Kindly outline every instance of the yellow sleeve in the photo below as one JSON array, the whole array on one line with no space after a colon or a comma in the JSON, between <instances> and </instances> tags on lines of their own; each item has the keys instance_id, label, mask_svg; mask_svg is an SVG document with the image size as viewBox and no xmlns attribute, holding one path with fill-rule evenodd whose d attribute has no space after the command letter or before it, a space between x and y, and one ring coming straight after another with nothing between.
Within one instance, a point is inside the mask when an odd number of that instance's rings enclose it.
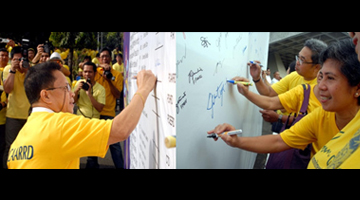
<instances>
[{"instance_id":1,"label":"yellow sleeve","mask_svg":"<svg viewBox=\"0 0 360 200\"><path fill-rule=\"evenodd\" d=\"M299 85L294 88L282 94L280 94L278 95L280 102L286 111L290 113L298 113L301 107L304 97L304 90L302 85Z\"/></svg>"},{"instance_id":2,"label":"yellow sleeve","mask_svg":"<svg viewBox=\"0 0 360 200\"><path fill-rule=\"evenodd\" d=\"M308 144L317 141L316 133L319 126L318 119L319 121L322 109L320 106L319 108L304 117L289 129L283 131L280 135L284 142L290 147L304 150Z\"/></svg>"},{"instance_id":3,"label":"yellow sleeve","mask_svg":"<svg viewBox=\"0 0 360 200\"><path fill-rule=\"evenodd\" d=\"M3 81L6 80L9 74L9 70L11 69L11 65L8 65L4 68L3 73L2 77L3 75L2 79Z\"/></svg>"},{"instance_id":4,"label":"yellow sleeve","mask_svg":"<svg viewBox=\"0 0 360 200\"><path fill-rule=\"evenodd\" d=\"M278 82L272 85L271 86L278 95L286 92L290 90L290 83L295 80L294 79L297 75L297 73L291 73L283 78Z\"/></svg>"},{"instance_id":5,"label":"yellow sleeve","mask_svg":"<svg viewBox=\"0 0 360 200\"><path fill-rule=\"evenodd\" d=\"M61 133L61 150L63 153L63 155L71 159L82 157L92 156L101 157L105 157L106 153L108 149L107 143L109 138L112 124L112 120L88 119L82 116L78 116L68 113L58 113L59 117Z\"/></svg>"},{"instance_id":6,"label":"yellow sleeve","mask_svg":"<svg viewBox=\"0 0 360 200\"><path fill-rule=\"evenodd\" d=\"M124 64L123 62L120 66L120 73L124 73Z\"/></svg>"},{"instance_id":7,"label":"yellow sleeve","mask_svg":"<svg viewBox=\"0 0 360 200\"><path fill-rule=\"evenodd\" d=\"M99 88L99 95L98 95L96 100L100 103L104 105L105 105L106 101L106 93L105 88L101 85L98 83L96 83L100 85L98 86L102 86L100 87Z\"/></svg>"},{"instance_id":8,"label":"yellow sleeve","mask_svg":"<svg viewBox=\"0 0 360 200\"><path fill-rule=\"evenodd\" d=\"M115 84L114 84L117 89L121 92L123 89L123 77L121 73L115 70L112 71L116 71L114 72L116 73L112 72L114 74L115 78Z\"/></svg>"}]
</instances>

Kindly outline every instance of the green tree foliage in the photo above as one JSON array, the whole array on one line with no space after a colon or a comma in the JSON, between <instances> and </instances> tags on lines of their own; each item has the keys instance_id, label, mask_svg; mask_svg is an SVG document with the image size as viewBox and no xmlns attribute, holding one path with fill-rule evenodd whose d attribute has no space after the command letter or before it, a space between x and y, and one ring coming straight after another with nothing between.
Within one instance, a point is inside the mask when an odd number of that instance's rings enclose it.
<instances>
[{"instance_id":1,"label":"green tree foliage","mask_svg":"<svg viewBox=\"0 0 360 200\"><path fill-rule=\"evenodd\" d=\"M69 48L70 50L68 60L68 65L70 69L70 71L73 75L73 66L74 62L73 57L73 52L75 49L77 50L85 48L90 48L96 49L97 45L97 41L96 36L97 36L97 32L51 32L50 37L49 39L53 46L63 48ZM71 81L73 79L72 75L71 77Z\"/></svg>"},{"instance_id":2,"label":"green tree foliage","mask_svg":"<svg viewBox=\"0 0 360 200\"><path fill-rule=\"evenodd\" d=\"M119 50L122 51L122 47L123 45L122 40L123 36L123 32L104 32L104 42L103 46L106 47L110 48L111 50L117 48L115 47L119 47Z\"/></svg>"}]
</instances>

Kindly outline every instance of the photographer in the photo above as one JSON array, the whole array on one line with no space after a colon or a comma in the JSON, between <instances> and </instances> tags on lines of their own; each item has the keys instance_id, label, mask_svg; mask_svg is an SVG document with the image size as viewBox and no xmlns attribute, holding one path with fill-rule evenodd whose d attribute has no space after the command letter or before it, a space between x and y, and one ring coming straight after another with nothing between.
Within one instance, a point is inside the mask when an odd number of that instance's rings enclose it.
<instances>
[{"instance_id":1,"label":"photographer","mask_svg":"<svg viewBox=\"0 0 360 200\"><path fill-rule=\"evenodd\" d=\"M106 94L106 102L99 119L113 119L115 116L115 111L116 99L120 97L120 92L123 88L123 77L119 71L113 70L110 64L111 62L111 52L108 48L104 48L100 50L100 64L97 70L98 72L95 76L95 80L99 83L105 88ZM110 149L112 157L114 163L116 168L123 168L123 160L122 151L119 142L114 144L110 145Z\"/></svg>"},{"instance_id":2,"label":"photographer","mask_svg":"<svg viewBox=\"0 0 360 200\"><path fill-rule=\"evenodd\" d=\"M77 115L83 116L90 119L95 118L100 120L100 112L102 111L105 104L105 88L94 80L95 74L97 68L95 64L91 62L86 62L88 63L83 64L83 73L84 79L78 81L74 88L74 94L75 92L74 100L78 106L77 111ZM87 161L86 168L99 168L98 159L97 157L88 157Z\"/></svg>"},{"instance_id":3,"label":"photographer","mask_svg":"<svg viewBox=\"0 0 360 200\"><path fill-rule=\"evenodd\" d=\"M28 66L24 65L25 60L22 60L23 54L22 48L18 46L13 48L11 52L11 65L6 66L3 71L4 90L8 95L9 93L8 100L6 117L5 140L6 144L4 164L6 164L6 160L7 156L10 146L18 135L18 133L25 123L28 117L30 106L30 104L25 93L24 80L28 70Z\"/></svg>"},{"instance_id":4,"label":"photographer","mask_svg":"<svg viewBox=\"0 0 360 200\"><path fill-rule=\"evenodd\" d=\"M77 114L83 116L87 118L95 118L100 119L100 113L105 105L105 88L94 80L97 66L92 62L88 62L83 65L84 68L83 73L84 79L78 81L74 88L75 95L74 100L78 106Z\"/></svg>"}]
</instances>

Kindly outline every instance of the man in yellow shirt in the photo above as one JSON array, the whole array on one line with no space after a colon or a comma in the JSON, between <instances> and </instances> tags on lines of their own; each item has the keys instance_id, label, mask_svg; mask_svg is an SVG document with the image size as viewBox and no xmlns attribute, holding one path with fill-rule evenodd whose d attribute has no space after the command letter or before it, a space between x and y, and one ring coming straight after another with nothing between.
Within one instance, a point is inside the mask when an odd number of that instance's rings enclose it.
<instances>
[{"instance_id":1,"label":"man in yellow shirt","mask_svg":"<svg viewBox=\"0 0 360 200\"><path fill-rule=\"evenodd\" d=\"M248 63L250 66L250 73L256 86L257 90L261 95L270 96L276 96L290 90L298 85L303 84L316 84L316 80L317 74L321 67L318 60L320 52L328 46L323 42L316 39L310 39L304 42L304 46L296 57L296 72L293 72L283 78L278 82L270 86L264 83L260 76L261 72L261 68L258 64L254 64ZM279 116L280 115L273 111L262 111L265 120L270 122L274 122L278 120ZM286 122L287 116L282 116L282 122Z\"/></svg>"},{"instance_id":2,"label":"man in yellow shirt","mask_svg":"<svg viewBox=\"0 0 360 200\"><path fill-rule=\"evenodd\" d=\"M117 55L116 53L116 60L117 62L111 67L115 70L119 72L123 75L124 75L124 70L123 57L121 52L120 51Z\"/></svg>"},{"instance_id":3,"label":"man in yellow shirt","mask_svg":"<svg viewBox=\"0 0 360 200\"><path fill-rule=\"evenodd\" d=\"M6 159L10 146L17 136L20 130L25 123L28 117L29 113L30 105L25 93L24 85L24 81L28 68L23 68L21 59L22 55L21 47L14 47L11 52L11 65L5 66L3 73L4 91L9 94L7 107L6 118L5 135L6 147L4 155Z\"/></svg>"},{"instance_id":4,"label":"man in yellow shirt","mask_svg":"<svg viewBox=\"0 0 360 200\"><path fill-rule=\"evenodd\" d=\"M25 88L26 94L33 108L33 112L30 115L27 122L21 130L11 146L7 162L8 169L33 168L55 168L78 169L79 165L80 157L93 156L97 156L104 157L109 145L126 139L137 125L147 97L155 85L156 78L152 72L143 70L138 73L137 78L138 89L129 106L124 109L124 111L112 120L88 119L82 116L73 115L74 93L71 92L70 87L64 75L60 70L61 68L59 64L52 62L46 62L30 69L25 79Z\"/></svg>"},{"instance_id":5,"label":"man in yellow shirt","mask_svg":"<svg viewBox=\"0 0 360 200\"><path fill-rule=\"evenodd\" d=\"M7 93L3 92L3 87L1 91L0 90L1 98L1 108L3 109L0 109L0 169L6 168L6 161L5 163L6 158L4 158L4 152L6 147L5 140L5 133L6 113L6 105L7 99L6 94ZM0 48L0 77L2 77L3 70L7 64L9 59L9 55L8 51L4 48ZM2 88L4 84L2 80L0 80Z\"/></svg>"},{"instance_id":6,"label":"man in yellow shirt","mask_svg":"<svg viewBox=\"0 0 360 200\"><path fill-rule=\"evenodd\" d=\"M90 119L95 118L100 120L100 112L102 111L105 104L105 88L94 80L95 75L97 71L96 70L97 68L95 64L89 61L83 64L83 73L84 79L78 81L75 86L74 93L75 93L74 100L77 104L78 108L77 111L77 115L83 116ZM99 168L98 159L97 157L88 157L87 161L86 168ZM85 89L84 87L85 84Z\"/></svg>"},{"instance_id":7,"label":"man in yellow shirt","mask_svg":"<svg viewBox=\"0 0 360 200\"><path fill-rule=\"evenodd\" d=\"M124 78L124 71L123 56L121 52L119 51L116 55L116 60L117 62L111 67L115 70L121 73L121 74ZM116 111L122 111L124 107L123 90L121 90L120 98L117 98L116 103Z\"/></svg>"},{"instance_id":8,"label":"man in yellow shirt","mask_svg":"<svg viewBox=\"0 0 360 200\"><path fill-rule=\"evenodd\" d=\"M104 48L100 50L100 61L101 63L97 70L98 72L95 76L95 80L99 83L105 88L106 96L106 102L104 107L100 115L100 119L113 119L115 116L115 111L116 99L120 98L123 87L123 77L120 72L113 69L110 64L111 62L111 52L108 48ZM123 168L123 157L121 147L119 142L110 146L111 155L116 168Z\"/></svg>"},{"instance_id":9,"label":"man in yellow shirt","mask_svg":"<svg viewBox=\"0 0 360 200\"><path fill-rule=\"evenodd\" d=\"M105 88L101 85L95 81L94 77L95 77L96 70L97 68L95 64L91 62L88 62L83 65L84 70L83 71L84 79L79 80L74 87L74 91L75 95L74 100L77 104L78 108L77 115L81 115L87 118L95 118L100 119L100 112L102 111L105 104ZM88 87L84 89L85 83ZM86 81L89 79L90 80L90 84Z\"/></svg>"},{"instance_id":10,"label":"man in yellow shirt","mask_svg":"<svg viewBox=\"0 0 360 200\"><path fill-rule=\"evenodd\" d=\"M327 166L331 168L337 168L347 158L353 155L352 152L358 148L360 139L358 132L354 133L349 143L341 145L341 142L346 142L346 140L337 139L343 134L354 131L354 123L357 123L360 118L360 89L358 86L360 83L360 64L354 51L354 45L351 40L344 40L331 44L320 56L320 61L323 66L320 72L320 83L318 84L320 97L320 101L322 106L306 116L292 127L278 135L270 135L255 137L240 137L221 134L225 131L236 130L233 126L226 124L218 125L215 129L208 132L210 134L215 133L219 135L228 145L250 151L261 153L271 153L280 152L292 148L304 149L309 143L313 142L313 153L325 152L321 154L316 154L310 162L308 168L323 168L323 166ZM338 140L337 145L331 148L324 146L331 140ZM323 157L334 155L325 162ZM360 167L359 164L353 166ZM318 161L321 157L321 162ZM344 147L343 149L338 147Z\"/></svg>"},{"instance_id":11,"label":"man in yellow shirt","mask_svg":"<svg viewBox=\"0 0 360 200\"><path fill-rule=\"evenodd\" d=\"M92 61L92 62L96 64L96 66L99 66L100 62L99 63L100 55L98 52L96 55L97 56L93 58Z\"/></svg>"}]
</instances>

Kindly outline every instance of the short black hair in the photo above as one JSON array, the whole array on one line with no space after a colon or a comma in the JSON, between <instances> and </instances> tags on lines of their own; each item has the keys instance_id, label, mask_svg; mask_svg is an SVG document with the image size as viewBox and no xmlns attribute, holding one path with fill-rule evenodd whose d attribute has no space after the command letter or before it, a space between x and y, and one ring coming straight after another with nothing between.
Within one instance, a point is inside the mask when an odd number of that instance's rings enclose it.
<instances>
[{"instance_id":1,"label":"short black hair","mask_svg":"<svg viewBox=\"0 0 360 200\"><path fill-rule=\"evenodd\" d=\"M111 56L111 52L110 49L109 49L106 47L105 47L100 50L100 54L104 51L108 51L110 56Z\"/></svg>"},{"instance_id":2,"label":"short black hair","mask_svg":"<svg viewBox=\"0 0 360 200\"><path fill-rule=\"evenodd\" d=\"M0 52L7 52L8 53L7 49L3 48L0 48Z\"/></svg>"},{"instance_id":3,"label":"short black hair","mask_svg":"<svg viewBox=\"0 0 360 200\"><path fill-rule=\"evenodd\" d=\"M85 55L84 60L87 59L89 59L91 62L91 57L90 56L86 56Z\"/></svg>"},{"instance_id":4,"label":"short black hair","mask_svg":"<svg viewBox=\"0 0 360 200\"><path fill-rule=\"evenodd\" d=\"M91 62L87 62L82 66L89 65L93 67L94 74L95 73L97 72L97 68L96 64L90 61Z\"/></svg>"},{"instance_id":5,"label":"short black hair","mask_svg":"<svg viewBox=\"0 0 360 200\"><path fill-rule=\"evenodd\" d=\"M53 85L56 79L53 75L53 71L57 70L61 70L61 66L58 63L54 62L45 62L32 67L30 67L26 75L24 82L25 92L30 104L36 103L40 98L40 92L44 89L53 87Z\"/></svg>"},{"instance_id":6,"label":"short black hair","mask_svg":"<svg viewBox=\"0 0 360 200\"><path fill-rule=\"evenodd\" d=\"M12 49L10 54L12 59L14 57L14 53L15 54L19 53L22 54L22 48L19 46L17 46L13 48Z\"/></svg>"},{"instance_id":7,"label":"short black hair","mask_svg":"<svg viewBox=\"0 0 360 200\"><path fill-rule=\"evenodd\" d=\"M314 65L319 64L319 56L321 52L327 48L327 44L324 42L320 40L311 38L311 39L305 41L304 46L308 47L312 52L312 57L311 55L312 62Z\"/></svg>"},{"instance_id":8,"label":"short black hair","mask_svg":"<svg viewBox=\"0 0 360 200\"><path fill-rule=\"evenodd\" d=\"M332 59L338 61L341 65L341 71L342 73L348 80L349 85L352 87L356 86L360 84L360 63L358 59L357 53L355 51L355 46L351 39L346 39L335 42L329 45L320 55L320 63L322 66L327 59ZM358 105L360 105L360 97L358 97Z\"/></svg>"}]
</instances>

